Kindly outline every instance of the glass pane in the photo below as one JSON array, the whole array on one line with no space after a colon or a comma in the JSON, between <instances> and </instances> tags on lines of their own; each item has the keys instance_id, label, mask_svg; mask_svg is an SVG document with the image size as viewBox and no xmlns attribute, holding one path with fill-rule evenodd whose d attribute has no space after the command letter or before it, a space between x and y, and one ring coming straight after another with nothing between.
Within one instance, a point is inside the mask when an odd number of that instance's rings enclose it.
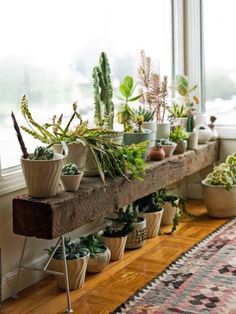
<instances>
[{"instance_id":1,"label":"glass pane","mask_svg":"<svg viewBox=\"0 0 236 314\"><path fill-rule=\"evenodd\" d=\"M204 47L205 61L206 83L206 111L208 115L213 115L217 116L217 124L235 124L236 114L236 45L232 33L236 28L236 21L235 16L236 4L236 0L203 0L204 33Z\"/></svg>"},{"instance_id":2,"label":"glass pane","mask_svg":"<svg viewBox=\"0 0 236 314\"><path fill-rule=\"evenodd\" d=\"M93 93L91 79L92 67L97 64L101 51L107 52L111 67L114 88L118 87L120 79L127 75L136 75L137 64L139 60L140 49L144 49L148 55L152 56L157 71L170 76L171 70L171 34L170 1L162 0L141 0L133 1L121 0L117 1L103 0L89 0L85 1L71 0L42 0L38 1L26 0L2 0L1 4L0 17L0 36L1 40L0 59L0 136L2 167L4 168L16 165L19 161L20 151L12 126L10 113L13 109L18 120L23 122L19 110L21 96L25 93L28 97L33 116L42 122L56 114L58 115L63 112L65 117L71 110L71 103L77 99L80 110L84 117L93 120ZM30 151L37 143L23 133Z\"/></svg>"}]
</instances>

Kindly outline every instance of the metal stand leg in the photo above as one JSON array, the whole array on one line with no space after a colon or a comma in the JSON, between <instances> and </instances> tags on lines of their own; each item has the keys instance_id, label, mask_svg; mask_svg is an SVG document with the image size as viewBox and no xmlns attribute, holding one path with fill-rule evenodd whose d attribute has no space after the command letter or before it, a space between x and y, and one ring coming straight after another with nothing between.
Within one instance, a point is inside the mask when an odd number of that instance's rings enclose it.
<instances>
[{"instance_id":1,"label":"metal stand leg","mask_svg":"<svg viewBox=\"0 0 236 314\"><path fill-rule=\"evenodd\" d=\"M27 242L27 237L25 237L24 242L22 249L20 260L17 273L17 277L15 286L13 290L12 297L13 299L17 298L17 294L19 282L21 269L24 255L25 249Z\"/></svg>"},{"instance_id":2,"label":"metal stand leg","mask_svg":"<svg viewBox=\"0 0 236 314\"><path fill-rule=\"evenodd\" d=\"M67 313L72 313L73 311L71 306L71 302L69 286L68 272L67 265L66 257L65 246L65 239L63 235L61 238L62 249L63 253L64 265L64 269L65 281L67 296Z\"/></svg>"}]
</instances>

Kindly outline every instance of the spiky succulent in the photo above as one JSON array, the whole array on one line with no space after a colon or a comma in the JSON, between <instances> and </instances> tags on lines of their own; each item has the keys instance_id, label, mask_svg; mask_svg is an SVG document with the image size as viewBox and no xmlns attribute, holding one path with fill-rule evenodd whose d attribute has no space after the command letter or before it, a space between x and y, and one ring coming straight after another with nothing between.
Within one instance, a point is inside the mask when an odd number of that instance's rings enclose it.
<instances>
[{"instance_id":1,"label":"spiky succulent","mask_svg":"<svg viewBox=\"0 0 236 314\"><path fill-rule=\"evenodd\" d=\"M35 149L34 153L30 154L28 158L31 160L52 160L54 156L54 151L45 147L39 146Z\"/></svg>"},{"instance_id":2,"label":"spiky succulent","mask_svg":"<svg viewBox=\"0 0 236 314\"><path fill-rule=\"evenodd\" d=\"M80 172L76 164L72 163L67 163L69 164L64 165L62 169L62 174L65 175L76 175L80 173Z\"/></svg>"}]
</instances>

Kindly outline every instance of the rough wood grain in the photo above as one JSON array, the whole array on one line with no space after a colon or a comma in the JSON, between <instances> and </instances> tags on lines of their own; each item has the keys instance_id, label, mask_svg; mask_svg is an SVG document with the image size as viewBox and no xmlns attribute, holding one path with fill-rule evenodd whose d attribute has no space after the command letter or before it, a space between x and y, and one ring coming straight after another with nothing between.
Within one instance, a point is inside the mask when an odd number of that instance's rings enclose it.
<instances>
[{"instance_id":1,"label":"rough wood grain","mask_svg":"<svg viewBox=\"0 0 236 314\"><path fill-rule=\"evenodd\" d=\"M103 186L100 179L96 178L84 178L78 191L74 193L68 192L60 192L56 197L48 199L34 199L24 195L13 199L13 231L17 234L48 239L52 239L75 229L134 201L155 191L166 186L174 183L210 165L218 160L218 142L211 142L205 145L200 145L196 151L192 150L180 155L175 155L158 162L152 162L148 163L147 173L143 181L136 181L128 182L119 177L114 181L108 177L106 187Z\"/></svg>"}]
</instances>

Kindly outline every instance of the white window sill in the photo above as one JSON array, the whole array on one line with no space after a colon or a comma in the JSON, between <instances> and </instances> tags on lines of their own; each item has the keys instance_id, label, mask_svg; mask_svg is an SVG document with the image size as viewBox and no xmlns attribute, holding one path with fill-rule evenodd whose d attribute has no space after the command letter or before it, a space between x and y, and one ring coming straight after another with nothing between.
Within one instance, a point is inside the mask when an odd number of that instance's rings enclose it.
<instances>
[{"instance_id":1,"label":"white window sill","mask_svg":"<svg viewBox=\"0 0 236 314\"><path fill-rule=\"evenodd\" d=\"M4 174L1 176L0 177L0 195L3 195L25 188L26 186L23 174L21 170L18 171L6 174Z\"/></svg>"},{"instance_id":2,"label":"white window sill","mask_svg":"<svg viewBox=\"0 0 236 314\"><path fill-rule=\"evenodd\" d=\"M219 138L222 139L236 139L236 127L234 126L216 126L216 129L218 133Z\"/></svg>"}]
</instances>

